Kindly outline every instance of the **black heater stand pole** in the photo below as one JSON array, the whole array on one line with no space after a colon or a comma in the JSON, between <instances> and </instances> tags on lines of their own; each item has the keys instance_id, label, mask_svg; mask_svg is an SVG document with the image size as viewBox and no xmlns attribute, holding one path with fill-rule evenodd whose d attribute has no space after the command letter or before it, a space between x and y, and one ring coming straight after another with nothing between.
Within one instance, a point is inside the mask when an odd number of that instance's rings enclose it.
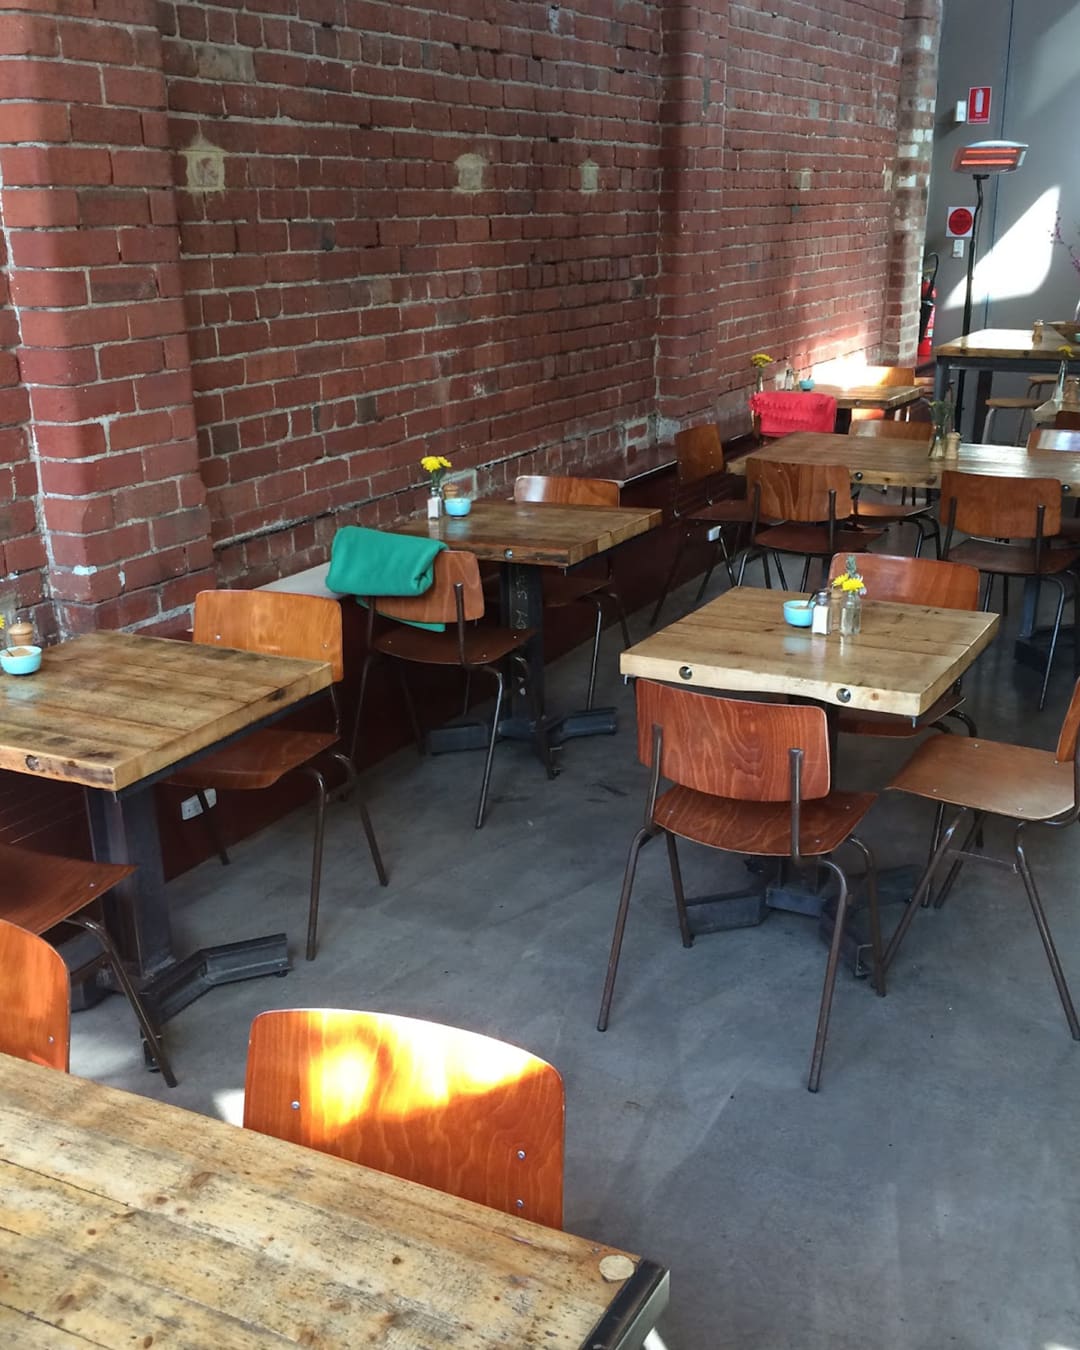
<instances>
[{"instance_id":1,"label":"black heater stand pole","mask_svg":"<svg viewBox=\"0 0 1080 1350\"><path fill-rule=\"evenodd\" d=\"M977 195L977 201L973 217L972 232L968 256L965 297L961 337L968 337L971 327L974 269L977 251L979 224L983 206L983 183L989 175L977 173L974 177ZM957 379L957 390L955 402L954 427L959 431L963 405L966 370L960 369Z\"/></svg>"}]
</instances>

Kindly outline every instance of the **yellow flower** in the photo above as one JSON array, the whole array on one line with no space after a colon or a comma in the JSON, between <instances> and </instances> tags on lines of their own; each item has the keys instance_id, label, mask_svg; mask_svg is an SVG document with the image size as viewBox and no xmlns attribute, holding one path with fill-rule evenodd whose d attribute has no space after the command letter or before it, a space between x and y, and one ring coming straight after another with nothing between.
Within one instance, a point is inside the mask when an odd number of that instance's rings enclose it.
<instances>
[{"instance_id":1,"label":"yellow flower","mask_svg":"<svg viewBox=\"0 0 1080 1350\"><path fill-rule=\"evenodd\" d=\"M769 364L773 363L774 359L768 353L760 352L752 355L750 359L751 365L757 368L761 368Z\"/></svg>"},{"instance_id":2,"label":"yellow flower","mask_svg":"<svg viewBox=\"0 0 1080 1350\"><path fill-rule=\"evenodd\" d=\"M441 456L429 455L422 457L420 463L422 468L429 473L434 473L441 469L448 469L452 466L449 460Z\"/></svg>"},{"instance_id":3,"label":"yellow flower","mask_svg":"<svg viewBox=\"0 0 1080 1350\"><path fill-rule=\"evenodd\" d=\"M865 586L862 578L857 574L843 574L833 579L832 585L846 592L860 592L864 590Z\"/></svg>"},{"instance_id":4,"label":"yellow flower","mask_svg":"<svg viewBox=\"0 0 1080 1350\"><path fill-rule=\"evenodd\" d=\"M1073 358L1073 351L1072 347L1066 344L1061 346L1057 349L1058 353L1067 359Z\"/></svg>"}]
</instances>

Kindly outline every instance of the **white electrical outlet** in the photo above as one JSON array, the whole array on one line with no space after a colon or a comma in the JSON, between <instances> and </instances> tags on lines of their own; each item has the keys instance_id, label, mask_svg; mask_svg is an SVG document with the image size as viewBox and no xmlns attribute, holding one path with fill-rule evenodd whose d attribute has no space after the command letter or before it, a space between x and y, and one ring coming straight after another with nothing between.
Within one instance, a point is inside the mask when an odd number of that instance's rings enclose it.
<instances>
[{"instance_id":1,"label":"white electrical outlet","mask_svg":"<svg viewBox=\"0 0 1080 1350\"><path fill-rule=\"evenodd\" d=\"M181 803L181 820L190 820L202 813L202 807L198 797L194 795L185 799ZM204 793L209 805L213 807L216 803L216 790L209 788Z\"/></svg>"}]
</instances>

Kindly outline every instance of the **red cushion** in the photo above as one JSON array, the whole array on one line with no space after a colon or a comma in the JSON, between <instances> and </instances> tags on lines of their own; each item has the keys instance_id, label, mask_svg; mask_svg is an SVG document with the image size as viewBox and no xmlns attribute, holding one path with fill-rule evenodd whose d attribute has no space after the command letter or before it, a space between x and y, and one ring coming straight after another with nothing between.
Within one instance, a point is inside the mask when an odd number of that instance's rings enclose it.
<instances>
[{"instance_id":1,"label":"red cushion","mask_svg":"<svg viewBox=\"0 0 1080 1350\"><path fill-rule=\"evenodd\" d=\"M832 433L835 429L836 413L836 400L832 396L813 392L793 391L767 391L754 393L750 400L751 410L759 420L760 435L776 437L799 431Z\"/></svg>"}]
</instances>

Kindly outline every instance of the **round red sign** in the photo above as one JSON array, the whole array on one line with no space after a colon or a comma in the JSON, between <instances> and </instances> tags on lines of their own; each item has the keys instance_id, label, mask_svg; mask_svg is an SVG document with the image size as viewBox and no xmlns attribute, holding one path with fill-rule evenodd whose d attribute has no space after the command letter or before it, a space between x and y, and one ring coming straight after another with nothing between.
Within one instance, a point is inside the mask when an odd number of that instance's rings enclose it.
<instances>
[{"instance_id":1,"label":"round red sign","mask_svg":"<svg viewBox=\"0 0 1080 1350\"><path fill-rule=\"evenodd\" d=\"M951 209L947 218L947 233L949 237L965 237L971 233L973 225L973 212L964 206Z\"/></svg>"}]
</instances>

